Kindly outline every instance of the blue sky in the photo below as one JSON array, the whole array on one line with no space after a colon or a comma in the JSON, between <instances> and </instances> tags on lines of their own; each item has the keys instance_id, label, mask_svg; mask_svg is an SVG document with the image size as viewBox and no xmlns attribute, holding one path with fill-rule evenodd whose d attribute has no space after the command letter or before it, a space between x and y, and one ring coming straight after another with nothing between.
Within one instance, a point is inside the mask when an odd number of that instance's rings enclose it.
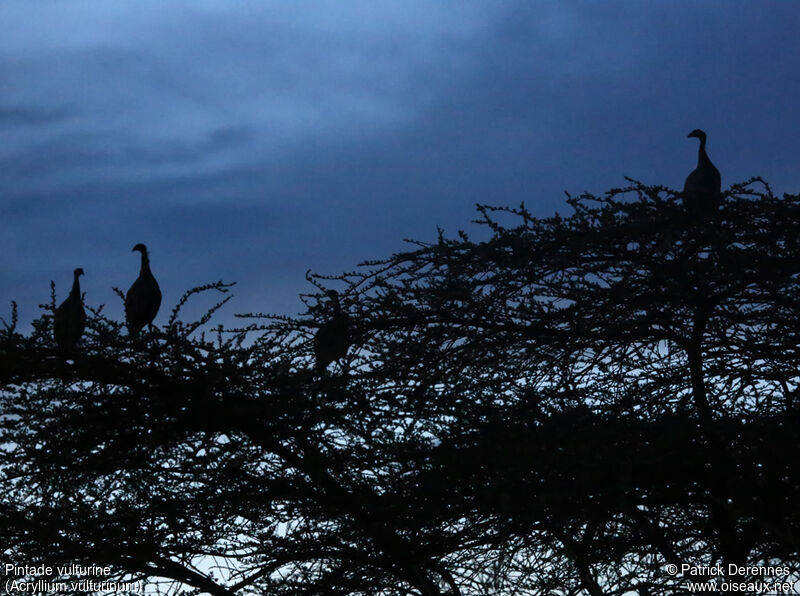
<instances>
[{"instance_id":1,"label":"blue sky","mask_svg":"<svg viewBox=\"0 0 800 596\"><path fill-rule=\"evenodd\" d=\"M89 305L106 304L110 314L122 318L122 307L110 288L127 289L139 271L135 243L146 242L164 297L159 323L186 288L219 279L238 282L235 299L221 319L228 322L233 312L299 312L305 270L334 274L405 248L402 238L435 239L437 224L450 233L473 229L474 203L525 204L540 216L566 209L563 193L600 192L624 184L623 175L679 189L696 162L697 141L685 137L695 127L707 130L709 155L722 173L723 188L756 174L765 177L777 192L800 192L800 120L796 98L800 95L800 5L790 2L517 2L340 0L336 2L282 1L2 1L0 9L0 314L7 318L9 301L18 300L23 321L37 317L52 278L62 299L68 291L73 267L84 267L83 287Z\"/></svg>"}]
</instances>

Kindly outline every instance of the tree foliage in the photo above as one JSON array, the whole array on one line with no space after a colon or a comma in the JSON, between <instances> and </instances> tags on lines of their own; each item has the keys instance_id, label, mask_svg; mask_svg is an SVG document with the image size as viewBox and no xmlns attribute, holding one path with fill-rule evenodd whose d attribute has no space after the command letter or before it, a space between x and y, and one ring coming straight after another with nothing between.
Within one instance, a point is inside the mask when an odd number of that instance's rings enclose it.
<instances>
[{"instance_id":1,"label":"tree foliage","mask_svg":"<svg viewBox=\"0 0 800 596\"><path fill-rule=\"evenodd\" d=\"M144 580L152 590L219 594L339 594L434 595L665 594L680 591L684 578L669 573L668 565L788 565L796 574L800 551L800 420L798 416L800 317L800 194L777 198L763 181L756 179L728 190L720 211L702 221L684 211L676 192L634 183L627 188L569 199L572 215L537 219L526 209L479 206L480 242L463 233L426 243L335 277L308 277L320 291L302 297L307 311L297 317L245 314L239 329L210 328L210 315L191 323L180 321L180 309L193 292L229 290L222 282L188 292L159 332L132 339L95 307L79 356L65 361L52 347L50 314L36 321L30 335L17 334L15 314L0 333L0 532L5 563L109 565L115 579ZM326 288L336 288L351 323L349 355L320 374L314 371L313 335L327 317L323 305Z\"/></svg>"}]
</instances>

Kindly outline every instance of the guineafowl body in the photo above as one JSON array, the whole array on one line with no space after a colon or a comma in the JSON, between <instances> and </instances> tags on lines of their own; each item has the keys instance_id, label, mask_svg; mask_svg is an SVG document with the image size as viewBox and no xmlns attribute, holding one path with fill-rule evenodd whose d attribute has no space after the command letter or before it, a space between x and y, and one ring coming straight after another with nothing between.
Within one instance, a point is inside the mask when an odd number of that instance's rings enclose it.
<instances>
[{"instance_id":1,"label":"guineafowl body","mask_svg":"<svg viewBox=\"0 0 800 596\"><path fill-rule=\"evenodd\" d=\"M330 299L329 306L330 318L321 324L314 338L315 369L321 375L327 368L329 364L346 356L350 341L349 335L350 331L349 318L346 313L342 312L338 294L335 290L330 290L325 293Z\"/></svg>"},{"instance_id":2,"label":"guineafowl body","mask_svg":"<svg viewBox=\"0 0 800 596\"><path fill-rule=\"evenodd\" d=\"M695 214L711 214L719 207L721 199L721 175L710 159L706 151L706 133L699 128L689 133L688 138L698 138L700 142L697 167L687 177L683 191L683 201L687 210Z\"/></svg>"},{"instance_id":3,"label":"guineafowl body","mask_svg":"<svg viewBox=\"0 0 800 596\"><path fill-rule=\"evenodd\" d=\"M141 252L141 266L139 275L126 294L125 303L125 313L128 330L131 335L136 335L146 326L152 323L160 307L162 296L159 286L151 271L147 249L144 244L138 243L131 250Z\"/></svg>"},{"instance_id":4,"label":"guineafowl body","mask_svg":"<svg viewBox=\"0 0 800 596\"><path fill-rule=\"evenodd\" d=\"M85 311L82 303L79 277L85 273L82 268L75 268L72 288L69 295L55 310L53 320L53 331L56 344L61 351L68 351L74 349L80 339L85 328L86 318Z\"/></svg>"}]
</instances>

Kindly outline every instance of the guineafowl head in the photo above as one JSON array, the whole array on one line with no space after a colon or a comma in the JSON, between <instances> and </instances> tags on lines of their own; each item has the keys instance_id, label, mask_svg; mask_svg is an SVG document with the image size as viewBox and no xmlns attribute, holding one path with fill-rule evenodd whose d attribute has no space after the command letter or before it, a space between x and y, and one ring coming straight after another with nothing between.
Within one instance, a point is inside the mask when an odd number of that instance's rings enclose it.
<instances>
[{"instance_id":1,"label":"guineafowl head","mask_svg":"<svg viewBox=\"0 0 800 596\"><path fill-rule=\"evenodd\" d=\"M324 293L329 300L328 304L324 308L330 312L337 313L341 312L341 307L339 293L335 290L331 289L327 289Z\"/></svg>"},{"instance_id":2,"label":"guineafowl head","mask_svg":"<svg viewBox=\"0 0 800 596\"><path fill-rule=\"evenodd\" d=\"M697 129L695 129L687 135L687 138L698 138L701 142L702 143L706 141L706 134L703 130Z\"/></svg>"},{"instance_id":3,"label":"guineafowl head","mask_svg":"<svg viewBox=\"0 0 800 596\"><path fill-rule=\"evenodd\" d=\"M74 271L74 275L77 277L84 275L84 270L81 268L76 268Z\"/></svg>"},{"instance_id":4,"label":"guineafowl head","mask_svg":"<svg viewBox=\"0 0 800 596\"><path fill-rule=\"evenodd\" d=\"M136 251L141 252L141 253L146 255L147 253L147 249L145 245L141 243L137 243L133 248L132 251Z\"/></svg>"}]
</instances>

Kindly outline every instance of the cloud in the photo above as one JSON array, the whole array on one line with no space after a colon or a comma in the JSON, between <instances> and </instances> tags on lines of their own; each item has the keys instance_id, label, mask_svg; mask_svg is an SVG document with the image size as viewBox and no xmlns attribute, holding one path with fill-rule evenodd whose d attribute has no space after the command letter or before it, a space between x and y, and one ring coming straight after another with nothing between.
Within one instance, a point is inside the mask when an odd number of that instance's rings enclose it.
<instances>
[{"instance_id":1,"label":"cloud","mask_svg":"<svg viewBox=\"0 0 800 596\"><path fill-rule=\"evenodd\" d=\"M15 127L19 126L24 127L47 126L67 118L69 114L67 110L56 108L46 108L30 106L14 105L0 105L0 127Z\"/></svg>"},{"instance_id":2,"label":"cloud","mask_svg":"<svg viewBox=\"0 0 800 596\"><path fill-rule=\"evenodd\" d=\"M186 166L205 171L280 159L304 144L328 138L344 141L382 132L407 123L468 67L473 57L464 49L484 28L485 9L454 10L423 2L405 2L402 10L391 2L356 2L344 4L288 3L152 2L109 2L47 3L33 20L23 2L3 3L0 13L8 33L0 43L0 76L15 83L10 94L15 106L42 103L39 114L55 113L64 104L81 106L81 117L35 136L14 139L14 151L23 154L64 155L50 159L52 183L69 184L58 164L62 161L75 173L74 155L85 155L85 177L96 177L99 164L113 167L113 176L165 176L187 174ZM219 131L239 131L223 148ZM35 185L40 188L48 172L40 167ZM16 190L23 190L27 181L17 180ZM221 150L240 148L234 155Z\"/></svg>"},{"instance_id":3,"label":"cloud","mask_svg":"<svg viewBox=\"0 0 800 596\"><path fill-rule=\"evenodd\" d=\"M100 1L49 2L34 9L24 0L0 2L0 80L6 81L0 111L0 253L7 259L0 268L0 286L30 305L41 299L47 281L83 265L90 298L100 303L112 284L125 288L135 270L129 248L141 240L152 248L167 302L188 286L222 277L240 282L236 310L290 310L307 268L332 273L403 248L402 237L433 239L437 223L449 231L469 225L475 201L514 205L523 200L540 215L564 208L563 192L600 191L623 183L623 175L679 187L696 160L696 148L686 142L686 132L701 125L710 132L709 147L726 183L762 173L780 186L796 179L797 148L794 139L797 45L790 43L799 19L787 9L764 10L746 5L723 10L714 6L576 2L454 2L355 0L338 2Z\"/></svg>"}]
</instances>

